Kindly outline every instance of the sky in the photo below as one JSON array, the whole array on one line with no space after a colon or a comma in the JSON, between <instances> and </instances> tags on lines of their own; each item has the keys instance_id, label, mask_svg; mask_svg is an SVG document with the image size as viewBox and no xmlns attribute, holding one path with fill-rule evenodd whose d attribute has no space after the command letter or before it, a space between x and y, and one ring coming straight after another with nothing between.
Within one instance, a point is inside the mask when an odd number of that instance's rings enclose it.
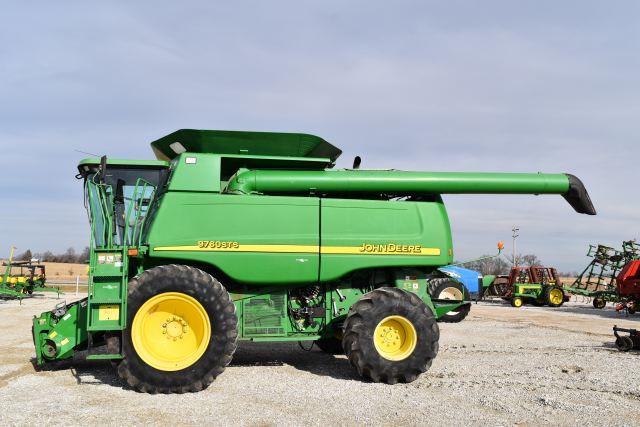
<instances>
[{"instance_id":1,"label":"sky","mask_svg":"<svg viewBox=\"0 0 640 427\"><path fill-rule=\"evenodd\" d=\"M337 166L349 167L355 154L363 157L362 167L438 171L568 172L582 178L599 213L596 217L576 214L560 196L445 195L453 232L456 258L461 260L495 252L496 241L503 240L511 252L511 228L519 226L518 252L535 253L546 263L565 271L580 270L588 261L585 255L590 242L619 246L622 241L638 237L639 199L636 195L640 116L640 3L633 1L605 2L577 1L319 1L219 1L8 2L0 14L0 255L6 256L11 245L34 251L80 249L88 244L89 229L82 201L82 184L74 178L81 151L118 158L153 159L148 143L179 128L304 132L319 135L345 151Z\"/></svg>"}]
</instances>

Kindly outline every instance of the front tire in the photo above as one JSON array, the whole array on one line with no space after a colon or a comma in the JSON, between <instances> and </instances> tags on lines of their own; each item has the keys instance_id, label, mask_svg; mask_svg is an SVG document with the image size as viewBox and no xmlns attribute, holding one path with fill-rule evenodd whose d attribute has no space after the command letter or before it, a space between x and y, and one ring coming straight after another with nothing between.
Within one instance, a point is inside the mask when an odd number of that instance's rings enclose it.
<instances>
[{"instance_id":1,"label":"front tire","mask_svg":"<svg viewBox=\"0 0 640 427\"><path fill-rule=\"evenodd\" d=\"M151 268L130 281L128 287L128 327L123 331L122 350L124 358L117 368L119 376L137 391L152 393L179 393L200 391L208 387L230 362L235 351L238 332L235 306L223 285L207 273L196 268L180 265L169 265Z\"/></svg>"},{"instance_id":2,"label":"front tire","mask_svg":"<svg viewBox=\"0 0 640 427\"><path fill-rule=\"evenodd\" d=\"M385 287L373 290L365 295L351 307L344 324L343 347L348 359L362 377L366 377L375 382L394 384L398 382L412 382L429 368L438 351L439 329L433 313L416 294L398 289Z\"/></svg>"}]
</instances>

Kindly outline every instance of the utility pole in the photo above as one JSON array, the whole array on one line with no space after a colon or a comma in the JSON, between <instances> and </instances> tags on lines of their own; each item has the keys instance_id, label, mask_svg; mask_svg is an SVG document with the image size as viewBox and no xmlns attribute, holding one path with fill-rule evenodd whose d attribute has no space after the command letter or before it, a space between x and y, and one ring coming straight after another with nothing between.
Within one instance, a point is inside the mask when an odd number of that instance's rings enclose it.
<instances>
[{"instance_id":1,"label":"utility pole","mask_svg":"<svg viewBox=\"0 0 640 427\"><path fill-rule=\"evenodd\" d=\"M518 231L519 233L519 227L518 229L515 225L512 229L512 235L513 243L512 248L513 254L513 258L512 258L514 266L517 267L516 248L516 240L519 236Z\"/></svg>"}]
</instances>

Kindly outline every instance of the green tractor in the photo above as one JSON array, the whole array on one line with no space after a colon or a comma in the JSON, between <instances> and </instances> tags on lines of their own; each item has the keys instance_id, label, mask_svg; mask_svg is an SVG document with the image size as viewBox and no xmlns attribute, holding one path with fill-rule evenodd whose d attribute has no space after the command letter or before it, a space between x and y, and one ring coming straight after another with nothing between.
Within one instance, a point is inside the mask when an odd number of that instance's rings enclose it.
<instances>
[{"instance_id":1,"label":"green tractor","mask_svg":"<svg viewBox=\"0 0 640 427\"><path fill-rule=\"evenodd\" d=\"M352 169L333 169L341 151L321 138L305 134L180 130L151 143L158 161L87 159L80 162L77 178L82 180L91 228L91 249L88 298L69 304L63 304L34 318L33 334L37 363L41 367L85 351L88 360L112 360L120 377L137 391L153 393L194 392L204 389L229 365L239 340L259 342L314 342L324 351L344 353L360 375L379 383L411 382L428 369L438 351L439 328L436 320L471 304L465 300L439 300L429 295L430 279L437 268L453 263L451 228L441 193L562 194L578 213L596 214L583 184L572 175L550 174L407 172L392 170L360 170L358 157Z\"/></svg>"},{"instance_id":2,"label":"green tractor","mask_svg":"<svg viewBox=\"0 0 640 427\"><path fill-rule=\"evenodd\" d=\"M522 307L526 302L538 306L547 305L551 307L558 307L570 299L570 295L564 292L561 281L555 268L539 266L531 267L513 267L508 275L488 275L483 277L483 298L500 298L511 303L512 307Z\"/></svg>"},{"instance_id":3,"label":"green tractor","mask_svg":"<svg viewBox=\"0 0 640 427\"><path fill-rule=\"evenodd\" d=\"M570 296L564 293L561 281L555 268L539 266L534 266L530 267L513 267L508 278L508 291L502 298L509 300L512 306L518 308L528 303L538 306L546 305L550 307L560 307L565 302L569 300Z\"/></svg>"}]
</instances>

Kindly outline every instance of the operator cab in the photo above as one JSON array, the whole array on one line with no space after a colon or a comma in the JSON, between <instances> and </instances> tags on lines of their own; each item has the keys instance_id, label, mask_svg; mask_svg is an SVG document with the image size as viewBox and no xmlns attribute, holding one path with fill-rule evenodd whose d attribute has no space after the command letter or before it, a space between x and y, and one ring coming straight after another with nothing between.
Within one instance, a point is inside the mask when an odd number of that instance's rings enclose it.
<instances>
[{"instance_id":1,"label":"operator cab","mask_svg":"<svg viewBox=\"0 0 640 427\"><path fill-rule=\"evenodd\" d=\"M105 157L81 160L77 179L84 179L85 206L87 210L92 231L92 240L95 247L109 247L129 245L137 245L140 241L144 223L155 199L165 186L169 173L169 163L164 161L136 161L109 159Z\"/></svg>"}]
</instances>

